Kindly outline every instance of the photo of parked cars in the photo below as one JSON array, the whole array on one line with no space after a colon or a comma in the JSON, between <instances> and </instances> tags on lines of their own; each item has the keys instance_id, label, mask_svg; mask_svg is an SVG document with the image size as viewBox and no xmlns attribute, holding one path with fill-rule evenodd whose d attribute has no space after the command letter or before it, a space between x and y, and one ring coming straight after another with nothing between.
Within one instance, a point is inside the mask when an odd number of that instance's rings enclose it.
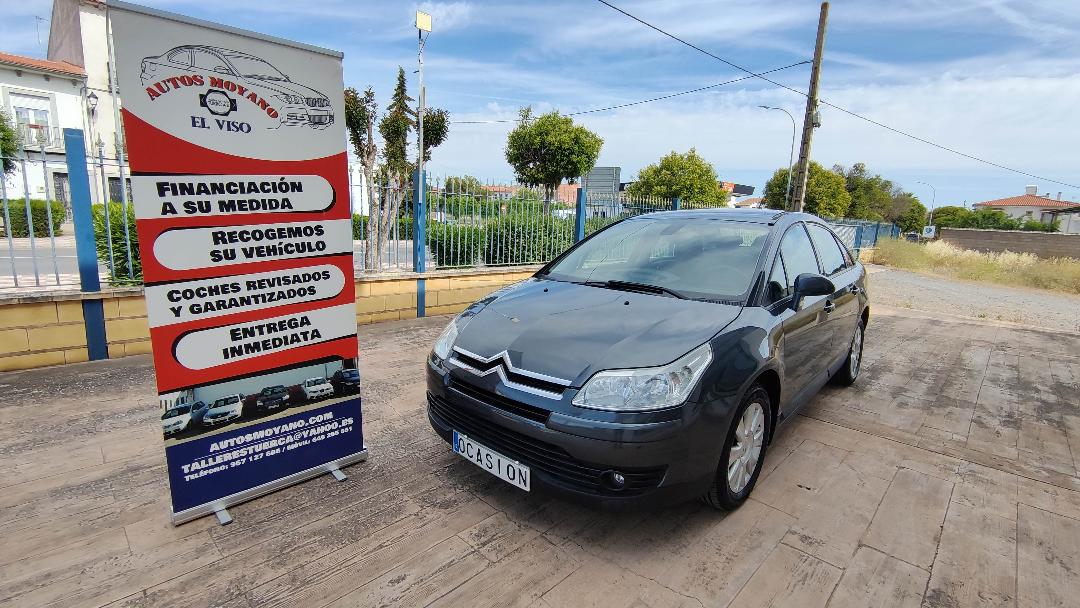
<instances>
[{"instance_id":1,"label":"photo of parked cars","mask_svg":"<svg viewBox=\"0 0 1080 608\"><path fill-rule=\"evenodd\" d=\"M163 436L167 439L184 439L236 423L257 420L283 414L290 409L330 399L359 393L361 383L359 370L355 366L355 360L320 363L222 383L159 396L163 411L161 419Z\"/></svg>"},{"instance_id":2,"label":"photo of parked cars","mask_svg":"<svg viewBox=\"0 0 1080 608\"><path fill-rule=\"evenodd\" d=\"M181 404L167 410L161 417L163 433L166 437L187 431L190 427L198 427L202 424L204 416L208 409L208 405L200 401L189 404Z\"/></svg>"}]
</instances>

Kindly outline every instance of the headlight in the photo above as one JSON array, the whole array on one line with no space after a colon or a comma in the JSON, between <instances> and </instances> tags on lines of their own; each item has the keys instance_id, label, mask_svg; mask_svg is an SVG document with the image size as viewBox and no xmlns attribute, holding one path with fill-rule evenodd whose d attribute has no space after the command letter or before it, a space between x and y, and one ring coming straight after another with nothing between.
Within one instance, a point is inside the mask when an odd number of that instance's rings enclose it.
<instances>
[{"instance_id":1,"label":"headlight","mask_svg":"<svg viewBox=\"0 0 1080 608\"><path fill-rule=\"evenodd\" d=\"M452 348L459 334L458 324L460 317L456 317L445 328L438 338L433 348L433 352L440 360L444 360L449 357Z\"/></svg>"},{"instance_id":2,"label":"headlight","mask_svg":"<svg viewBox=\"0 0 1080 608\"><path fill-rule=\"evenodd\" d=\"M641 411L662 409L676 406L685 401L712 360L711 348L707 342L671 363L660 367L601 371L592 376L574 399L573 404L579 407L612 411Z\"/></svg>"},{"instance_id":3,"label":"headlight","mask_svg":"<svg viewBox=\"0 0 1080 608\"><path fill-rule=\"evenodd\" d=\"M294 95L286 93L280 93L275 96L289 104L304 104L304 99L302 96Z\"/></svg>"}]
</instances>

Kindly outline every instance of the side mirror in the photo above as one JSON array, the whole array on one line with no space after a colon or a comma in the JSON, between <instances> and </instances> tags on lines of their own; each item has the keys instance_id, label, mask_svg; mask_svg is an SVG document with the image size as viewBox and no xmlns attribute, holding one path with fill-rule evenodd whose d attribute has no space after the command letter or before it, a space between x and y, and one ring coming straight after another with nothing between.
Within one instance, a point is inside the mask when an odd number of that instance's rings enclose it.
<instances>
[{"instance_id":1,"label":"side mirror","mask_svg":"<svg viewBox=\"0 0 1080 608\"><path fill-rule=\"evenodd\" d=\"M836 290L834 285L830 280L819 274L808 273L804 273L797 276L794 285L791 308L797 311L803 297L810 296L820 296L833 294Z\"/></svg>"}]
</instances>

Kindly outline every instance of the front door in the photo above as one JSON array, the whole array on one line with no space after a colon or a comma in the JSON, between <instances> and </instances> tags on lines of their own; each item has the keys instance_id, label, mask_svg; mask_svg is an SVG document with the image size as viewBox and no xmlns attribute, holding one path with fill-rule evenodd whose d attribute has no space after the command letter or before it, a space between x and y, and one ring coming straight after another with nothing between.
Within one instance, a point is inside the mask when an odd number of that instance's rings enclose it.
<instances>
[{"instance_id":1,"label":"front door","mask_svg":"<svg viewBox=\"0 0 1080 608\"><path fill-rule=\"evenodd\" d=\"M796 399L787 402L797 407L799 400L797 396L816 384L824 374L829 361L833 339L832 329L826 321L829 315L826 310L827 296L807 296L794 306L791 301L796 276L806 273L818 274L820 270L815 252L803 224L799 223L790 227L782 239L770 280L770 289L774 291L778 306L787 305L779 313L782 320L783 339L779 357L783 366L785 390Z\"/></svg>"}]
</instances>

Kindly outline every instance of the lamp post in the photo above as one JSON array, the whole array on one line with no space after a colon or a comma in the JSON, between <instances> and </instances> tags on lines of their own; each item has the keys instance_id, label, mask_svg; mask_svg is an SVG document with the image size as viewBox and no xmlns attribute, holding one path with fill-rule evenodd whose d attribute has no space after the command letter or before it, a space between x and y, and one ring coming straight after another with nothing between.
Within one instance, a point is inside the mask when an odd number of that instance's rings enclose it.
<instances>
[{"instance_id":1,"label":"lamp post","mask_svg":"<svg viewBox=\"0 0 1080 608\"><path fill-rule=\"evenodd\" d=\"M793 130L791 147L789 155L789 167L786 191L785 192L785 208L790 209L791 184L792 176L794 150L797 132L797 127L794 118L787 110L782 108L763 105L757 107L768 110L776 110L781 111L787 114L792 123Z\"/></svg>"},{"instance_id":2,"label":"lamp post","mask_svg":"<svg viewBox=\"0 0 1080 608\"><path fill-rule=\"evenodd\" d=\"M926 182L916 180L916 183L924 185L930 187L932 191L932 202L930 210L928 224L932 226L933 224L933 214L936 207L936 190L933 185Z\"/></svg>"},{"instance_id":3,"label":"lamp post","mask_svg":"<svg viewBox=\"0 0 1080 608\"><path fill-rule=\"evenodd\" d=\"M418 160L417 167L419 176L423 176L424 154L424 127L425 93L423 81L423 55L425 40L424 33L426 32L430 35L432 23L431 15L421 11L416 11L416 26L418 30L418 61L419 85L417 118L418 144Z\"/></svg>"},{"instance_id":4,"label":"lamp post","mask_svg":"<svg viewBox=\"0 0 1080 608\"><path fill-rule=\"evenodd\" d=\"M97 104L98 106L98 98L96 94L92 91L86 96L86 101L89 112L91 116L95 115Z\"/></svg>"}]
</instances>

